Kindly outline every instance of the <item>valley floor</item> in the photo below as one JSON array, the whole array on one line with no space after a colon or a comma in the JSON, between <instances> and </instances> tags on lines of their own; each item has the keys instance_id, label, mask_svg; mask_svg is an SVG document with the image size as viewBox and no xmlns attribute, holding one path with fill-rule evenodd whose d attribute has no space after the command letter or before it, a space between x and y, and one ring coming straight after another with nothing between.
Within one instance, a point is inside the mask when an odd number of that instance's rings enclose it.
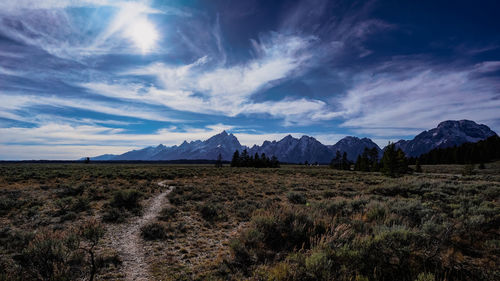
<instances>
[{"instance_id":1,"label":"valley floor","mask_svg":"<svg viewBox=\"0 0 500 281\"><path fill-rule=\"evenodd\" d=\"M94 267L97 271L95 280L417 280L500 280L500 162L486 164L485 170L475 170L473 175L461 175L465 167L458 165L423 166L423 173L388 179L380 174L333 170L326 167L287 166L277 169L238 168L186 165L116 164L0 164L0 280L88 280ZM92 248L91 237L97 237L97 245ZM90 252L96 257L93 264Z\"/></svg>"}]
</instances>

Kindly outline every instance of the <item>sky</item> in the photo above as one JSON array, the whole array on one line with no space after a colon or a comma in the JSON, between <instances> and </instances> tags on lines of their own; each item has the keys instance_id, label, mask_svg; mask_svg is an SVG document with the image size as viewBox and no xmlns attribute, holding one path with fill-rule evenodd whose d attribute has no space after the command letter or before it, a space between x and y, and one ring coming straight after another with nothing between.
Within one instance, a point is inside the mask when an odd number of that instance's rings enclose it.
<instances>
[{"instance_id":1,"label":"sky","mask_svg":"<svg viewBox=\"0 0 500 281\"><path fill-rule=\"evenodd\" d=\"M108 153L116 154L152 145L176 145L185 140L205 139L224 130L234 133L243 145L261 144L265 140L278 140L289 134L314 136L324 144L333 144L345 136L369 137L382 147L389 141L412 138L421 131L435 128L440 121L468 119L487 125L497 133L500 129L500 1L430 1L240 0L166 0L162 1L88 0L0 0L0 160L51 159L76 159Z\"/></svg>"}]
</instances>

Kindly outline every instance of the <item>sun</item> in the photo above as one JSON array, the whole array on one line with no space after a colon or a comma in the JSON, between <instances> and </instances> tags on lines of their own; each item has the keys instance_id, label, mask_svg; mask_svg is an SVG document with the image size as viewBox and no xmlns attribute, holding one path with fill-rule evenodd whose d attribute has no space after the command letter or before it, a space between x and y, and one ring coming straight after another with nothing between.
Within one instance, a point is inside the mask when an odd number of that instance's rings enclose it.
<instances>
[{"instance_id":1,"label":"sun","mask_svg":"<svg viewBox=\"0 0 500 281\"><path fill-rule=\"evenodd\" d=\"M150 52L155 46L159 36L154 25L146 19L138 19L130 23L125 32L125 34L143 54Z\"/></svg>"}]
</instances>

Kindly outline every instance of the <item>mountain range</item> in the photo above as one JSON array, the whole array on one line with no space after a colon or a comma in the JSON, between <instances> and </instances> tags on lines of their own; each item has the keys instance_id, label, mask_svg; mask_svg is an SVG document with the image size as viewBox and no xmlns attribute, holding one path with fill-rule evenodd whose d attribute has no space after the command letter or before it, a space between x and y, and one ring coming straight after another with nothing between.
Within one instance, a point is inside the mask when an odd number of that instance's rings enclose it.
<instances>
[{"instance_id":1,"label":"mountain range","mask_svg":"<svg viewBox=\"0 0 500 281\"><path fill-rule=\"evenodd\" d=\"M265 153L268 157L276 156L280 162L290 163L303 163L307 161L311 163L329 163L338 150L342 153L346 152L350 161L355 161L365 148L376 148L382 156L382 149L369 138L360 138L352 136L347 136L333 145L324 145L313 137L304 135L300 138L295 138L289 135L278 141L264 141L261 146L255 145L251 147L243 146L234 135L224 131L204 141L199 140L189 142L185 141L181 144L168 147L161 144L157 146L147 147L143 149L130 151L120 155L107 154L90 158L96 161L128 161L137 160L148 161L177 160L181 159L190 160L206 159L215 161L220 153L223 160L230 160L236 150L242 151L246 149L250 155ZM444 148L462 144L466 142L476 142L497 134L488 127L468 120L443 121L437 127L419 134L411 140L401 140L395 143L396 147L401 148L407 156L416 157L435 148Z\"/></svg>"}]
</instances>

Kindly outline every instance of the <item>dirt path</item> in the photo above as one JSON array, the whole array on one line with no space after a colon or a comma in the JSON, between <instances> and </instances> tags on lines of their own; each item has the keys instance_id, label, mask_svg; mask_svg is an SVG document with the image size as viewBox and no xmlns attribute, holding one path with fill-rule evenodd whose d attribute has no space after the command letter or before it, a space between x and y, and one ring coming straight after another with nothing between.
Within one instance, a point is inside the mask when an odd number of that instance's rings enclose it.
<instances>
[{"instance_id":1,"label":"dirt path","mask_svg":"<svg viewBox=\"0 0 500 281\"><path fill-rule=\"evenodd\" d=\"M161 187L168 189L150 199L145 207L143 215L128 223L121 225L112 226L107 232L110 234L111 246L119 252L122 263L122 272L125 276L125 280L133 280L138 281L147 280L151 280L148 272L149 267L145 259L145 252L143 242L140 236L140 231L141 227L155 219L168 199L165 197L175 188L172 186L168 186L166 181L162 181L157 184Z\"/></svg>"}]
</instances>

